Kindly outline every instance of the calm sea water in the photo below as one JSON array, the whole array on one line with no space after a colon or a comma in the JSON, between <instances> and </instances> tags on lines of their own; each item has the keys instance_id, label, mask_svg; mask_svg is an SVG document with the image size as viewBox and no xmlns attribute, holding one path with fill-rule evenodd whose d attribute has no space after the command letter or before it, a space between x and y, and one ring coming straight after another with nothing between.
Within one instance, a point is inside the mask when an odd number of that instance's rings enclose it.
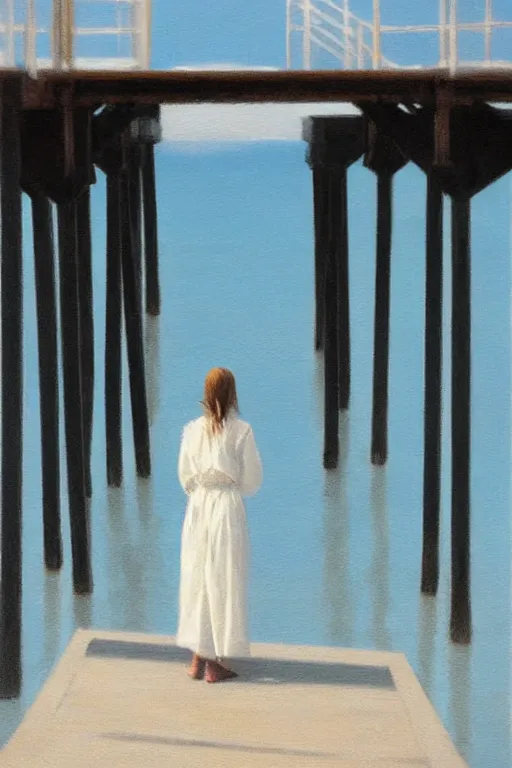
<instances>
[{"instance_id":1,"label":"calm sea water","mask_svg":"<svg viewBox=\"0 0 512 768\"><path fill-rule=\"evenodd\" d=\"M33 268L29 209L25 209L25 401L23 633L24 687L20 702L0 702L0 741L5 744L78 626L174 633L176 626L180 533L185 503L175 473L182 424L197 414L203 376L211 365L229 365L237 374L242 415L253 423L265 466L264 488L249 504L253 554L251 596L252 637L256 641L336 645L404 651L447 728L472 768L509 766L511 583L510 561L511 375L510 181L507 177L476 198L473 210L472 547L473 644L470 648L455 648L448 642L450 473L449 249L446 258L441 590L436 600L421 599L419 590L421 549L425 179L415 167L406 168L396 177L392 285L389 432L389 463L385 469L372 469L369 460L371 400L375 215L375 178L359 165L350 170L350 246L353 389L349 415L341 424L342 459L339 471L327 475L322 468L322 364L313 351L313 300L311 182L302 144L254 145L243 150L188 154L162 148L158 151L162 316L145 324L152 432L153 476L149 482L135 481L126 367L124 386L125 484L118 492L106 489L103 384L105 282L105 185L101 176L94 191L94 268L97 377L93 453L92 539L95 587L92 598L74 598L72 591L64 461L62 466L65 563L61 575L45 575L42 552L39 404Z\"/></svg>"}]
</instances>

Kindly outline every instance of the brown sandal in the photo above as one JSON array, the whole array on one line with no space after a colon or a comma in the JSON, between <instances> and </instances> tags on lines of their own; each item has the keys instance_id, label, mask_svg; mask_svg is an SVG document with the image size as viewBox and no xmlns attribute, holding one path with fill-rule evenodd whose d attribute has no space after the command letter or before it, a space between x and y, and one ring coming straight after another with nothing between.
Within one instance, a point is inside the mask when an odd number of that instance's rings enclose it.
<instances>
[{"instance_id":1,"label":"brown sandal","mask_svg":"<svg viewBox=\"0 0 512 768\"><path fill-rule=\"evenodd\" d=\"M192 658L191 664L187 671L187 673L192 679L197 680L201 680L204 678L206 663L204 659L196 654L194 654Z\"/></svg>"},{"instance_id":2,"label":"brown sandal","mask_svg":"<svg viewBox=\"0 0 512 768\"><path fill-rule=\"evenodd\" d=\"M216 661L212 661L208 660L206 664L206 683L214 683L227 681L238 677L237 673L224 667Z\"/></svg>"}]
</instances>

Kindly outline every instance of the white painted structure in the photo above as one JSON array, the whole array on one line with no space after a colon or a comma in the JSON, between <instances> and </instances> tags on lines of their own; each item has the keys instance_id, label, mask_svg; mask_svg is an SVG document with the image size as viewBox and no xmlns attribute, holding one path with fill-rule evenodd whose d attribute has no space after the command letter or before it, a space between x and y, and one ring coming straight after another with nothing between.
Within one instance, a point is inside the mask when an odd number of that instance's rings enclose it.
<instances>
[{"instance_id":1,"label":"white painted structure","mask_svg":"<svg viewBox=\"0 0 512 768\"><path fill-rule=\"evenodd\" d=\"M372 0L373 17L367 21L352 12L351 7L357 4L357 0L315 0L286 0L286 49L287 69L391 69L440 67L452 70L483 68L512 68L512 1L508 13L508 19L496 19L493 12L493 0L474 0L473 6L481 12L481 20L469 22L462 20L464 8L461 0L440 0L437 20L430 24L416 25L385 24L386 13L393 10L393 0ZM395 61L385 55L392 37L395 57L403 60ZM413 56L401 42L408 38L413 43L409 46L414 52ZM426 6L434 5L434 0L424 0ZM418 61L421 55L427 59L423 64Z\"/></svg>"},{"instance_id":2,"label":"white painted structure","mask_svg":"<svg viewBox=\"0 0 512 768\"><path fill-rule=\"evenodd\" d=\"M0 67L24 67L33 72L39 69L106 69L121 70L150 69L151 0L0 0Z\"/></svg>"}]
</instances>

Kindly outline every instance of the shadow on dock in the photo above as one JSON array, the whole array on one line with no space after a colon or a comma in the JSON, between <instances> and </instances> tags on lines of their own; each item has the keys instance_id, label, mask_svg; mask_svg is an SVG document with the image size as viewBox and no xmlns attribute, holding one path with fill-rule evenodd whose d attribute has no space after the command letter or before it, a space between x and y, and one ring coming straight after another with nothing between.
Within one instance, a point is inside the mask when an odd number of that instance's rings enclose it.
<instances>
[{"instance_id":1,"label":"shadow on dock","mask_svg":"<svg viewBox=\"0 0 512 768\"><path fill-rule=\"evenodd\" d=\"M263 684L300 684L352 686L395 690L395 684L389 667L383 666L337 663L327 663L260 658L256 657L239 661L236 666L243 674L244 682ZM86 656L127 660L133 660L169 663L188 663L190 652L172 645L95 638L87 646Z\"/></svg>"}]
</instances>

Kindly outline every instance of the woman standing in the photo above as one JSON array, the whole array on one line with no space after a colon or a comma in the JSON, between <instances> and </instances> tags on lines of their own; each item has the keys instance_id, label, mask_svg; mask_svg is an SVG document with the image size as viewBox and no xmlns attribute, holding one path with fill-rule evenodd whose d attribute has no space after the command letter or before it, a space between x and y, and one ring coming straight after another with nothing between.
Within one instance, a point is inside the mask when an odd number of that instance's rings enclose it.
<instances>
[{"instance_id":1,"label":"woman standing","mask_svg":"<svg viewBox=\"0 0 512 768\"><path fill-rule=\"evenodd\" d=\"M180 483L189 497L182 532L179 624L176 641L179 646L190 649L194 654L188 672L193 679L202 679L206 675L207 682L212 683L234 678L236 674L227 667L224 659L249 656L247 596L249 545L246 515L243 497L253 495L259 490L262 480L262 467L251 426L239 418L235 379L232 373L224 368L213 368L205 379L203 407L206 414L184 426L178 469Z\"/></svg>"}]
</instances>

